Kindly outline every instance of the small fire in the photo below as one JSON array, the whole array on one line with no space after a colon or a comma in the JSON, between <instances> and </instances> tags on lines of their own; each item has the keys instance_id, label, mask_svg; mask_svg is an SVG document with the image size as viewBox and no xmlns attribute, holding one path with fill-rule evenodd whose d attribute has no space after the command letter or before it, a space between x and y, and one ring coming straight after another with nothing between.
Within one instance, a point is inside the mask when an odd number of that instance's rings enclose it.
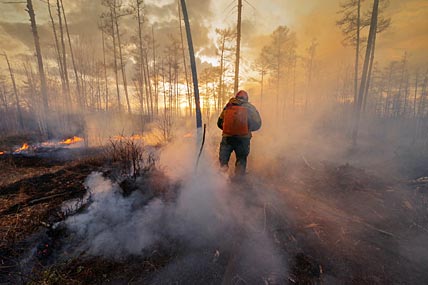
<instances>
[{"instance_id":1,"label":"small fire","mask_svg":"<svg viewBox=\"0 0 428 285\"><path fill-rule=\"evenodd\" d=\"M17 153L28 149L29 147L30 146L26 143L24 143L21 148L20 148L16 150L15 149L15 153Z\"/></svg>"},{"instance_id":2,"label":"small fire","mask_svg":"<svg viewBox=\"0 0 428 285\"><path fill-rule=\"evenodd\" d=\"M83 141L85 139L75 136L71 137L73 138L69 138L60 142L60 144L63 144L68 145Z\"/></svg>"},{"instance_id":3,"label":"small fire","mask_svg":"<svg viewBox=\"0 0 428 285\"><path fill-rule=\"evenodd\" d=\"M4 151L0 151L0 155L2 155L6 153Z\"/></svg>"}]
</instances>

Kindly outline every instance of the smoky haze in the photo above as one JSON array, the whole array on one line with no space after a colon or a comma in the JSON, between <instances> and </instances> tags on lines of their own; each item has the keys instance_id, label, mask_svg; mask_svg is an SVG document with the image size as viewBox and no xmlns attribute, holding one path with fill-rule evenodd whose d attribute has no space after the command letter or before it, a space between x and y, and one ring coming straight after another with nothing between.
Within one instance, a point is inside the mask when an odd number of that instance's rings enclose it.
<instances>
[{"instance_id":1,"label":"smoky haze","mask_svg":"<svg viewBox=\"0 0 428 285\"><path fill-rule=\"evenodd\" d=\"M215 123L223 108L233 96L236 42L236 6L229 1L187 1L196 55L202 118L207 125L206 139L199 165L195 166L201 142L195 131L195 106L187 43L180 8L177 1L64 1L59 15L55 8L63 2L51 0L53 25L49 16L46 2L34 1L41 52L34 54L34 30L29 29L28 16L20 3L5 4L0 23L1 56L0 79L0 128L2 137L26 136L39 143L76 135L81 136L89 150L110 148L119 139L137 139L141 146L160 155L155 170L165 175L155 184L146 184L146 174L133 178L137 190L129 194L121 183L131 177L94 172L83 181L88 191L83 211L68 217L64 223L79 243L68 246L80 253L111 260L150 256L157 249L175 249L176 257L150 278L153 283L173 283L178 272L181 280L206 281L203 276L227 276L239 283L286 283L311 275L311 282L323 280L327 283L420 283L427 278L426 190L428 138L427 73L426 1L381 1L377 11L373 1L361 1L361 27L357 27L357 1L268 1L244 4L239 89L245 89L262 118L262 128L253 134L247 174L243 180L234 180L234 156L226 173L219 169L218 152L222 134ZM370 30L376 19L384 25ZM13 154L13 150L0 149L0 153ZM157 186L166 191L160 196Z\"/></svg>"}]
</instances>

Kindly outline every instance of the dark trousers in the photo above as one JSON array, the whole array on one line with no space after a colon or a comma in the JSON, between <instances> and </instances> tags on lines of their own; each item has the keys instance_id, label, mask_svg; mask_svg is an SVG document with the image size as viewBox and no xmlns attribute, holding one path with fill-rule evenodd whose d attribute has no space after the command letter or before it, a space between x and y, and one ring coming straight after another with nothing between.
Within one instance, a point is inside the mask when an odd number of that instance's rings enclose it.
<instances>
[{"instance_id":1,"label":"dark trousers","mask_svg":"<svg viewBox=\"0 0 428 285\"><path fill-rule=\"evenodd\" d=\"M223 137L220 145L219 156L220 164L223 168L223 166L227 166L230 159L231 154L234 150L236 156L235 173L241 175L245 174L246 168L247 160L250 150L250 142L251 138L239 137Z\"/></svg>"}]
</instances>

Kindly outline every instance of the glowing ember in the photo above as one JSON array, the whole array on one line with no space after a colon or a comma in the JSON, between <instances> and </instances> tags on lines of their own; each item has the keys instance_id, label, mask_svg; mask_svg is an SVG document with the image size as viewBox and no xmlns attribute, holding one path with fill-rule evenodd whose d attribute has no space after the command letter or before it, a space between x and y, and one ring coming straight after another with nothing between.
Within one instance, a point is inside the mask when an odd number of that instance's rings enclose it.
<instances>
[{"instance_id":1,"label":"glowing ember","mask_svg":"<svg viewBox=\"0 0 428 285\"><path fill-rule=\"evenodd\" d=\"M1 152L0 150L0 155L2 155L6 153L2 151Z\"/></svg>"},{"instance_id":2,"label":"glowing ember","mask_svg":"<svg viewBox=\"0 0 428 285\"><path fill-rule=\"evenodd\" d=\"M23 151L28 149L29 147L30 146L26 143L24 143L21 148L20 148L16 150L15 149L15 153Z\"/></svg>"},{"instance_id":3,"label":"glowing ember","mask_svg":"<svg viewBox=\"0 0 428 285\"><path fill-rule=\"evenodd\" d=\"M60 142L60 144L63 144L68 145L83 141L83 138L78 137L76 136L71 137L73 138L69 138Z\"/></svg>"}]
</instances>

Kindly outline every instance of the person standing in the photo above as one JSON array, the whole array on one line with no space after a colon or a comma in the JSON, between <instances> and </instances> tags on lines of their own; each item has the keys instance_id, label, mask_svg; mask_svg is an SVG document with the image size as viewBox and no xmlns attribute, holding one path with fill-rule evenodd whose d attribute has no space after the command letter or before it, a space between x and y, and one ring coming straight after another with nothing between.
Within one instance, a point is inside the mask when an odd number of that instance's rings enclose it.
<instances>
[{"instance_id":1,"label":"person standing","mask_svg":"<svg viewBox=\"0 0 428 285\"><path fill-rule=\"evenodd\" d=\"M252 132L260 129L261 125L261 118L257 109L247 100L249 99L248 94L245 90L241 90L236 93L235 97L231 98L224 108L217 121L217 125L222 131L222 139L220 144L219 159L221 167L226 168L227 170L230 157L232 152L235 152L236 159L235 168L235 174L242 176L246 173L247 160L250 150L250 141L252 136Z\"/></svg>"}]
</instances>

